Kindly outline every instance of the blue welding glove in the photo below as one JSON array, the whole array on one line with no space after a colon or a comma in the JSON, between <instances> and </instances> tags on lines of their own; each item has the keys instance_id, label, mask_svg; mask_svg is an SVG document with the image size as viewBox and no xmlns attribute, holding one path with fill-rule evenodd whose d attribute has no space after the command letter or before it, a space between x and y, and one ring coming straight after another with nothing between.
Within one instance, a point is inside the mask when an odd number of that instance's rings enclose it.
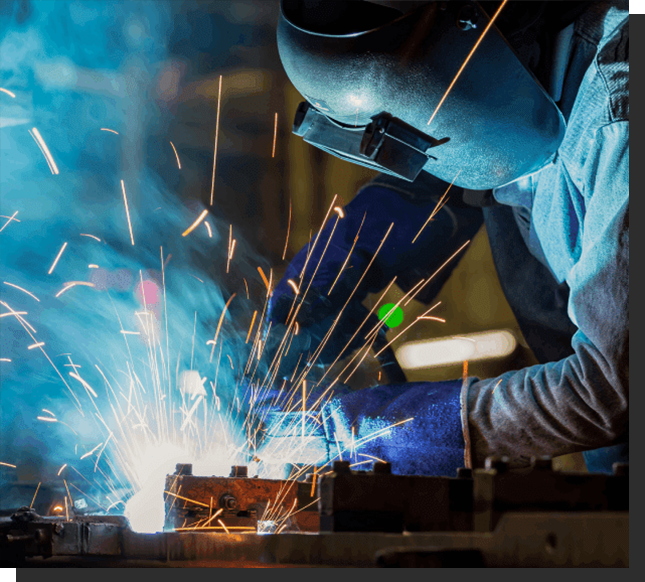
<instances>
[{"instance_id":1,"label":"blue welding glove","mask_svg":"<svg viewBox=\"0 0 645 582\"><path fill-rule=\"evenodd\" d=\"M482 224L481 210L460 204L456 207L444 206L422 230L424 225L447 188L447 184L425 173L412 185L383 176L360 191L344 209L344 219L334 212L320 233L296 255L288 266L285 274L274 290L269 304L268 315L274 326L284 324L295 305L301 305L296 320L305 333L297 341L300 352L315 349L356 287L351 301L318 361L322 365L329 364L339 353L368 313L361 304L368 293L380 291L397 275L397 285L406 290L436 271L457 248L474 235ZM441 287L458 261L454 260L424 288L424 297L433 298ZM359 334L347 354L364 343L364 334ZM379 247L391 225L392 229L377 254ZM290 280L299 288L298 298L292 285ZM457 198L461 197L460 191L452 191Z\"/></svg>"},{"instance_id":2,"label":"blue welding glove","mask_svg":"<svg viewBox=\"0 0 645 582\"><path fill-rule=\"evenodd\" d=\"M358 463L374 457L390 462L394 473L413 475L454 476L458 467L464 467L465 443L462 428L460 400L462 380L442 382L427 382L380 386L334 397L318 414L308 413L303 431L301 411L273 412L267 417L267 433L259 456L269 459L284 459L292 463L306 463L318 466L340 458Z\"/></svg>"}]
</instances>

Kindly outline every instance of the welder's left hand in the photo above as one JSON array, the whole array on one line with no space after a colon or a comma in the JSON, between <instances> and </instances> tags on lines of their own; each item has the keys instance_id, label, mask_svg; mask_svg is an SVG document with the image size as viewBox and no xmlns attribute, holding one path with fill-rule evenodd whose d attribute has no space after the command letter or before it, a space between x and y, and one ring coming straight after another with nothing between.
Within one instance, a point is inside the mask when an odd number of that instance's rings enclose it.
<instances>
[{"instance_id":1,"label":"welder's left hand","mask_svg":"<svg viewBox=\"0 0 645 582\"><path fill-rule=\"evenodd\" d=\"M461 380L442 382L425 382L378 386L335 397L316 415L311 413L306 417L303 431L302 414L295 408L290 412L274 411L267 416L267 433L260 456L274 459L283 458L295 463L306 463L318 466L342 458L356 463L374 457L390 462L394 473L407 474L455 476L457 468L464 466L465 443L460 410L460 396L463 384Z\"/></svg>"}]
</instances>

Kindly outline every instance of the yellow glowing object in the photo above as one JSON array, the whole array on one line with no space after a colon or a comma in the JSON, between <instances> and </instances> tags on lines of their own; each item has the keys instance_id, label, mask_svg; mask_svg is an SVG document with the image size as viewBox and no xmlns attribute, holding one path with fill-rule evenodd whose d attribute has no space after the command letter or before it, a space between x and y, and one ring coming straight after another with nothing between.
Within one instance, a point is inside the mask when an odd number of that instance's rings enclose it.
<instances>
[{"instance_id":1,"label":"yellow glowing object","mask_svg":"<svg viewBox=\"0 0 645 582\"><path fill-rule=\"evenodd\" d=\"M47 274L51 274L55 268L58 262L68 243L66 241L61 248Z\"/></svg>"},{"instance_id":2,"label":"yellow glowing object","mask_svg":"<svg viewBox=\"0 0 645 582\"><path fill-rule=\"evenodd\" d=\"M200 223L204 220L208 213L208 209L205 209L199 216L196 220L187 230L182 233L182 237L184 237L191 233Z\"/></svg>"}]
</instances>

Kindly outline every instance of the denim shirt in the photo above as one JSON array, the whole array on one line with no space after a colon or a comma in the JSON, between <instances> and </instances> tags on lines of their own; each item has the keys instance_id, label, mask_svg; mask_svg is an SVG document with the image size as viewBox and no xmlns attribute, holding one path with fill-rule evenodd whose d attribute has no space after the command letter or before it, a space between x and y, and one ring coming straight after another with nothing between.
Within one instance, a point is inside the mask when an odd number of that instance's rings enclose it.
<instances>
[{"instance_id":1,"label":"denim shirt","mask_svg":"<svg viewBox=\"0 0 645 582\"><path fill-rule=\"evenodd\" d=\"M593 4L575 23L559 106L568 122L565 137L552 162L537 172L493 192L497 202L512 205L517 216L529 216L523 237L531 253L548 267L558 282L566 281L570 289L567 312L577 329L572 340L573 355L561 360L506 373L497 379L470 380L462 393L462 421L467 444L466 461L478 466L488 454L506 454L515 459L526 460L532 455L557 455L622 443L628 440L629 326L629 96L628 11L626 3L602 2Z\"/></svg>"}]
</instances>

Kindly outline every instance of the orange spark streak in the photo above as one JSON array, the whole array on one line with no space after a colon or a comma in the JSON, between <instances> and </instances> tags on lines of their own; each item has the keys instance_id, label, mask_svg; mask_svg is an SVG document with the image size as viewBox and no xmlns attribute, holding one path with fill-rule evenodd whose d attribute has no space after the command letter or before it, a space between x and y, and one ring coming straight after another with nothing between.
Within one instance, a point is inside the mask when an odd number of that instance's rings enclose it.
<instances>
[{"instance_id":1,"label":"orange spark streak","mask_svg":"<svg viewBox=\"0 0 645 582\"><path fill-rule=\"evenodd\" d=\"M171 145L176 157L178 166L178 169L181 170L181 166L179 157L176 149L172 141L169 141L170 145Z\"/></svg>"},{"instance_id":2,"label":"orange spark streak","mask_svg":"<svg viewBox=\"0 0 645 582\"><path fill-rule=\"evenodd\" d=\"M416 320L429 320L438 321L444 323L447 321L443 318L431 316L420 316L416 318L418 319Z\"/></svg>"},{"instance_id":3,"label":"orange spark streak","mask_svg":"<svg viewBox=\"0 0 645 582\"><path fill-rule=\"evenodd\" d=\"M233 239L232 242L229 254L227 260L227 274L229 271L230 261L232 260L234 253L236 245L236 239Z\"/></svg>"},{"instance_id":4,"label":"orange spark streak","mask_svg":"<svg viewBox=\"0 0 645 582\"><path fill-rule=\"evenodd\" d=\"M446 265L472 241L468 240L436 270L415 292L407 300L404 306L407 306L412 300L443 268Z\"/></svg>"},{"instance_id":5,"label":"orange spark streak","mask_svg":"<svg viewBox=\"0 0 645 582\"><path fill-rule=\"evenodd\" d=\"M266 277L261 267L259 266L258 265L257 269L267 289L269 289L269 282Z\"/></svg>"},{"instance_id":6,"label":"orange spark streak","mask_svg":"<svg viewBox=\"0 0 645 582\"><path fill-rule=\"evenodd\" d=\"M345 268L351 256L360 234L367 213L365 213L358 231L351 248L336 278L333 283L328 292L328 297L331 292L339 279Z\"/></svg>"},{"instance_id":7,"label":"orange spark streak","mask_svg":"<svg viewBox=\"0 0 645 582\"><path fill-rule=\"evenodd\" d=\"M131 242L133 246L135 245L132 228L127 197L124 182L124 180L121 180L121 186L123 194L127 218L129 229L130 234Z\"/></svg>"},{"instance_id":8,"label":"orange spark streak","mask_svg":"<svg viewBox=\"0 0 645 582\"><path fill-rule=\"evenodd\" d=\"M345 217L345 214L343 209L339 206L335 206L333 210L336 212L341 219Z\"/></svg>"},{"instance_id":9,"label":"orange spark streak","mask_svg":"<svg viewBox=\"0 0 645 582\"><path fill-rule=\"evenodd\" d=\"M45 417L37 416L37 419L40 420L48 422L57 422L59 421L55 418Z\"/></svg>"},{"instance_id":10,"label":"orange spark streak","mask_svg":"<svg viewBox=\"0 0 645 582\"><path fill-rule=\"evenodd\" d=\"M50 166L52 173L56 175L60 173L53 158L47 146L42 137L35 126L31 131L33 132L32 135L37 142Z\"/></svg>"},{"instance_id":11,"label":"orange spark streak","mask_svg":"<svg viewBox=\"0 0 645 582\"><path fill-rule=\"evenodd\" d=\"M272 149L272 158L276 157L275 156L275 153L277 137L278 114L277 112L275 113L274 128L273 144Z\"/></svg>"},{"instance_id":12,"label":"orange spark streak","mask_svg":"<svg viewBox=\"0 0 645 582\"><path fill-rule=\"evenodd\" d=\"M66 241L61 248L54 261L48 272L48 275L52 273L58 262L68 243Z\"/></svg>"},{"instance_id":13,"label":"orange spark streak","mask_svg":"<svg viewBox=\"0 0 645 582\"><path fill-rule=\"evenodd\" d=\"M65 287L54 296L58 297L70 289L76 286L80 286L95 287L93 283L81 281L73 281L65 284Z\"/></svg>"},{"instance_id":14,"label":"orange spark streak","mask_svg":"<svg viewBox=\"0 0 645 582\"><path fill-rule=\"evenodd\" d=\"M43 342L38 342L28 346L27 350L28 349L29 350L37 348L42 346L46 344Z\"/></svg>"},{"instance_id":15,"label":"orange spark streak","mask_svg":"<svg viewBox=\"0 0 645 582\"><path fill-rule=\"evenodd\" d=\"M210 225L208 221L205 221L204 223L206 228L208 232L209 238L212 238L212 230Z\"/></svg>"},{"instance_id":16,"label":"orange spark streak","mask_svg":"<svg viewBox=\"0 0 645 582\"><path fill-rule=\"evenodd\" d=\"M212 349L209 361L212 361L212 357L214 352L215 345L216 345L219 333L226 313L231 302L236 295L236 293L233 293L226 303L219 320L212 346Z\"/></svg>"},{"instance_id":17,"label":"orange spark streak","mask_svg":"<svg viewBox=\"0 0 645 582\"><path fill-rule=\"evenodd\" d=\"M450 92L473 55L489 30L495 21L508 0L504 0L484 30L482 34L469 53L440 101L426 125L430 125L430 124L438 112Z\"/></svg>"},{"instance_id":18,"label":"orange spark streak","mask_svg":"<svg viewBox=\"0 0 645 582\"><path fill-rule=\"evenodd\" d=\"M495 386L491 395L493 398L495 393L495 392L497 388L498 388L501 383L503 379L500 379Z\"/></svg>"},{"instance_id":19,"label":"orange spark streak","mask_svg":"<svg viewBox=\"0 0 645 582\"><path fill-rule=\"evenodd\" d=\"M98 241L99 242L101 242L101 240L100 238L93 235L84 233L80 233L80 236L83 236L92 238Z\"/></svg>"},{"instance_id":20,"label":"orange spark streak","mask_svg":"<svg viewBox=\"0 0 645 582\"><path fill-rule=\"evenodd\" d=\"M32 501L29 507L32 508L37 496L39 489L41 485L41 482L39 482L34 495L32 499Z\"/></svg>"},{"instance_id":21,"label":"orange spark streak","mask_svg":"<svg viewBox=\"0 0 645 582\"><path fill-rule=\"evenodd\" d=\"M315 493L315 488L317 476L316 469L316 467L314 467L314 469L312 479L312 485L310 495L310 497L313 497Z\"/></svg>"},{"instance_id":22,"label":"orange spark streak","mask_svg":"<svg viewBox=\"0 0 645 582\"><path fill-rule=\"evenodd\" d=\"M101 131L105 131L113 133L117 135L119 135L120 134L116 131L108 128L101 128L100 127Z\"/></svg>"},{"instance_id":23,"label":"orange spark streak","mask_svg":"<svg viewBox=\"0 0 645 582\"><path fill-rule=\"evenodd\" d=\"M216 164L218 145L219 128L220 118L221 95L222 89L222 75L219 76L218 101L217 105L216 124L215 138L214 147L213 168L212 181L211 192L210 205L213 206L214 196L215 177L216 171Z\"/></svg>"},{"instance_id":24,"label":"orange spark streak","mask_svg":"<svg viewBox=\"0 0 645 582\"><path fill-rule=\"evenodd\" d=\"M302 412L301 433L302 431L301 438L301 442L304 447L305 430L306 410L306 380L303 380L302 387Z\"/></svg>"},{"instance_id":25,"label":"orange spark streak","mask_svg":"<svg viewBox=\"0 0 645 582\"><path fill-rule=\"evenodd\" d=\"M297 296L299 293L299 289L297 285L292 279L288 279L287 283L289 284L294 291L294 292Z\"/></svg>"},{"instance_id":26,"label":"orange spark streak","mask_svg":"<svg viewBox=\"0 0 645 582\"><path fill-rule=\"evenodd\" d=\"M289 205L289 212L288 225L287 234L285 242L285 245L282 257L282 260L285 260L288 244L290 232L292 213L292 203L290 198Z\"/></svg>"},{"instance_id":27,"label":"orange spark streak","mask_svg":"<svg viewBox=\"0 0 645 582\"><path fill-rule=\"evenodd\" d=\"M221 527L225 530L226 534L228 534L230 533L228 528L226 526L221 519L219 519L217 520Z\"/></svg>"},{"instance_id":28,"label":"orange spark streak","mask_svg":"<svg viewBox=\"0 0 645 582\"><path fill-rule=\"evenodd\" d=\"M412 243L413 245L421 233L429 223L432 219L444 205L444 200L461 171L460 169L456 175L435 207L426 221L413 239Z\"/></svg>"},{"instance_id":29,"label":"orange spark streak","mask_svg":"<svg viewBox=\"0 0 645 582\"><path fill-rule=\"evenodd\" d=\"M63 471L67 466L67 464L64 464L59 470L57 474L57 476L60 476Z\"/></svg>"},{"instance_id":30,"label":"orange spark streak","mask_svg":"<svg viewBox=\"0 0 645 582\"><path fill-rule=\"evenodd\" d=\"M0 362L11 362L12 360L8 358L0 358Z\"/></svg>"},{"instance_id":31,"label":"orange spark streak","mask_svg":"<svg viewBox=\"0 0 645 582\"><path fill-rule=\"evenodd\" d=\"M463 383L466 383L468 375L468 361L466 360L464 360L463 364L463 368L462 379Z\"/></svg>"},{"instance_id":32,"label":"orange spark streak","mask_svg":"<svg viewBox=\"0 0 645 582\"><path fill-rule=\"evenodd\" d=\"M89 263L88 268L97 269L99 268L99 266L95 264L90 264Z\"/></svg>"},{"instance_id":33,"label":"orange spark streak","mask_svg":"<svg viewBox=\"0 0 645 582\"><path fill-rule=\"evenodd\" d=\"M30 292L19 286L5 281L4 284L15 288L27 294L33 298L37 301L40 302L40 301L35 295Z\"/></svg>"},{"instance_id":34,"label":"orange spark streak","mask_svg":"<svg viewBox=\"0 0 645 582\"><path fill-rule=\"evenodd\" d=\"M257 314L258 313L256 309L254 312L247 336L245 343L248 344L253 327Z\"/></svg>"},{"instance_id":35,"label":"orange spark streak","mask_svg":"<svg viewBox=\"0 0 645 582\"><path fill-rule=\"evenodd\" d=\"M249 291L248 284L245 278L243 278L244 285L245 285L247 300L251 299L250 298L249 295Z\"/></svg>"},{"instance_id":36,"label":"orange spark streak","mask_svg":"<svg viewBox=\"0 0 645 582\"><path fill-rule=\"evenodd\" d=\"M202 211L202 212L196 220L187 230L182 233L182 237L184 237L191 233L200 223L204 220L208 213L208 209L206 209Z\"/></svg>"},{"instance_id":37,"label":"orange spark streak","mask_svg":"<svg viewBox=\"0 0 645 582\"><path fill-rule=\"evenodd\" d=\"M15 211L13 215L12 216L8 218L7 222L0 228L0 232L11 222L18 213L20 211ZM18 222L21 222L19 221L15 220Z\"/></svg>"},{"instance_id":38,"label":"orange spark streak","mask_svg":"<svg viewBox=\"0 0 645 582\"><path fill-rule=\"evenodd\" d=\"M14 93L4 88L0 87L0 92L2 92L8 95L13 98L15 98L16 97Z\"/></svg>"},{"instance_id":39,"label":"orange spark streak","mask_svg":"<svg viewBox=\"0 0 645 582\"><path fill-rule=\"evenodd\" d=\"M0 462L0 465L5 466L16 469L17 467L16 465L4 462Z\"/></svg>"},{"instance_id":40,"label":"orange spark streak","mask_svg":"<svg viewBox=\"0 0 645 582\"><path fill-rule=\"evenodd\" d=\"M402 331L398 334L390 341L380 350L375 355L375 359L379 355L393 343L397 339L412 327L416 322L420 320L421 317L424 317L443 302L439 301L433 306L425 312L420 316L419 316Z\"/></svg>"}]
</instances>

